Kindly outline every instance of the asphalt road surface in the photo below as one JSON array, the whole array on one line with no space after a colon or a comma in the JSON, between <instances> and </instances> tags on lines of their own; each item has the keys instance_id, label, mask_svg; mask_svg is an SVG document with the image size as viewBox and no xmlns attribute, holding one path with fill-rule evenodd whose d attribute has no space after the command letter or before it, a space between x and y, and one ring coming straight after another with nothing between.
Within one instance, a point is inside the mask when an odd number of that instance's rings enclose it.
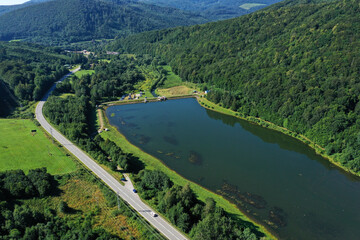
<instances>
[{"instance_id":1,"label":"asphalt road surface","mask_svg":"<svg viewBox=\"0 0 360 240\"><path fill-rule=\"evenodd\" d=\"M56 83L48 92L38 104L35 111L36 117L37 120L46 131L63 146L82 162L89 169L112 189L116 193L151 224L155 228L164 236L169 239L179 240L188 238L182 234L179 230L175 229L172 225L160 216L154 217L153 214L155 211L145 204L142 201L138 195L132 191L132 185L129 179L127 184L124 186L120 184L117 180L101 167L91 158L50 125L45 118L42 112L44 104L56 85ZM57 82L57 83L62 81L73 73L79 70L81 68L77 68Z\"/></svg>"}]
</instances>

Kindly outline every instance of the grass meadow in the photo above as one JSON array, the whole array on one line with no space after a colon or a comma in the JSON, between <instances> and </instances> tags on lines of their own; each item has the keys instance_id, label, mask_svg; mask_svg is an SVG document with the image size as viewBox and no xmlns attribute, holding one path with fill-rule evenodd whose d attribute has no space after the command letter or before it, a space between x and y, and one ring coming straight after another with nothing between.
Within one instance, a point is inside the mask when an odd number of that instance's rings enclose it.
<instances>
[{"instance_id":1,"label":"grass meadow","mask_svg":"<svg viewBox=\"0 0 360 240\"><path fill-rule=\"evenodd\" d=\"M40 127L36 126L33 121L26 119L0 119L0 171L3 171L17 169L21 169L27 172L31 169L43 167L47 168L49 173L54 174L61 174L73 172L77 169L77 165L74 161L71 156L67 156L66 151L58 147L58 143L52 143L51 137L45 134ZM32 134L32 130L36 130L36 132Z\"/></svg>"}]
</instances>

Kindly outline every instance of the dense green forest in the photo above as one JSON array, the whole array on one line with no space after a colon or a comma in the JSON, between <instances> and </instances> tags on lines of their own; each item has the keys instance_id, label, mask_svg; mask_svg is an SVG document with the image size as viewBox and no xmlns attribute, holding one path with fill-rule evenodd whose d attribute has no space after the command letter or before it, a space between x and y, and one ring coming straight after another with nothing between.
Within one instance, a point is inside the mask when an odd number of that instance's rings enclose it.
<instances>
[{"instance_id":1,"label":"dense green forest","mask_svg":"<svg viewBox=\"0 0 360 240\"><path fill-rule=\"evenodd\" d=\"M0 98L0 116L4 117L8 115L14 107L21 104L25 105L30 101L39 100L50 86L68 72L68 70L64 65L67 63L72 63L86 61L82 56L77 55L69 56L63 55L61 50L56 48L44 47L36 45L16 42L12 43L0 42L0 89L1 93Z\"/></svg>"},{"instance_id":2,"label":"dense green forest","mask_svg":"<svg viewBox=\"0 0 360 240\"><path fill-rule=\"evenodd\" d=\"M130 154L125 153L117 146L112 142L108 140L103 140L99 135L92 139L91 136L98 130L93 128L94 124L94 118L92 116L95 111L95 105L100 101L118 99L118 97L133 90L136 82L144 80L144 76L138 70L139 66L151 64L154 60L148 56L138 56L135 58L124 55L120 55L113 58L110 62L103 61L95 65L95 73L91 75L84 75L80 79L75 76L58 84L56 88L45 104L44 113L49 118L51 122L58 126L58 129L63 133L71 140L77 143L93 157L101 163L109 166L111 169L116 170L118 166L127 171L136 172L142 168L141 162ZM63 97L63 93L70 93L69 96ZM112 161L108 161L107 156L111 157Z\"/></svg>"},{"instance_id":3,"label":"dense green forest","mask_svg":"<svg viewBox=\"0 0 360 240\"><path fill-rule=\"evenodd\" d=\"M97 39L111 39L117 36L123 36L128 34L183 25L189 25L206 22L204 18L196 14L188 13L180 10L130 1L120 0L110 0L106 1L96 0L56 0L30 6L10 12L0 16L0 40L22 39L47 45L62 45L67 43Z\"/></svg>"},{"instance_id":4,"label":"dense green forest","mask_svg":"<svg viewBox=\"0 0 360 240\"><path fill-rule=\"evenodd\" d=\"M153 171L143 170L135 177L135 182L142 198L151 201L159 212L163 213L169 219L171 223L175 225L183 231L190 234L191 239L197 240L210 239L257 239L256 235L244 224L240 224L232 220L228 214L221 208L216 206L216 202L212 199L208 198L205 203L198 200L196 196L188 184L183 186L175 185L162 171Z\"/></svg>"},{"instance_id":5,"label":"dense green forest","mask_svg":"<svg viewBox=\"0 0 360 240\"><path fill-rule=\"evenodd\" d=\"M210 199L206 203L199 201L188 186L175 186L164 173L156 171L144 171L144 165L141 160L131 154L123 152L121 148L109 139L105 140L99 135L94 136L93 121L90 116L95 110L96 100L112 99L113 91L120 95L132 90L133 86L136 82L144 80L144 76L136 70L136 66L143 66L155 64L156 60L146 56L116 56L110 63L102 62L95 67L95 73L91 75L84 75L80 79L74 78L57 85L53 95L46 101L44 112L53 124L57 125L58 129L92 156L96 161L107 166L115 171L120 167L125 171L134 174L142 196L156 205L158 210L169 218L171 222L196 239L255 239L262 235L254 229L252 224L233 220L222 208L216 207L215 202ZM115 88L108 91L101 86L106 85ZM165 196L166 201L158 202ZM64 93L71 94L64 97ZM210 228L215 230L209 232Z\"/></svg>"},{"instance_id":6,"label":"dense green forest","mask_svg":"<svg viewBox=\"0 0 360 240\"><path fill-rule=\"evenodd\" d=\"M208 99L223 106L234 110L245 116L259 117L304 135L324 148L323 152L348 169L360 173L360 81L359 77L360 65L359 53L360 47L360 23L358 19L360 8L358 1L351 0L343 1L312 1L306 4L289 2L280 3L268 9L234 19L197 26L185 27L139 34L117 42L113 45L114 49L124 48L129 52L149 54L159 56L169 62L175 72L185 80L203 84L204 88L211 89Z\"/></svg>"},{"instance_id":7,"label":"dense green forest","mask_svg":"<svg viewBox=\"0 0 360 240\"><path fill-rule=\"evenodd\" d=\"M71 211L65 202L60 202L58 209L53 209L48 205L46 200L58 194L58 188L60 177L55 177L47 173L45 168L30 170L26 176L22 170L16 170L0 172L0 239L120 239L115 236L113 236L100 227L94 228L92 226L93 217L89 215L87 218L80 218L72 220L60 217L58 213L67 213ZM30 200L35 201L42 200L43 208L33 206L26 202Z\"/></svg>"},{"instance_id":8,"label":"dense green forest","mask_svg":"<svg viewBox=\"0 0 360 240\"><path fill-rule=\"evenodd\" d=\"M247 0L224 0L220 1L208 0L170 0L172 1L164 0L139 0L142 2L149 3L161 6L165 6L172 7L201 14L203 17L213 20L218 20L232 18L242 15L250 13L280 1L278 0L259 0L255 1Z\"/></svg>"}]
</instances>

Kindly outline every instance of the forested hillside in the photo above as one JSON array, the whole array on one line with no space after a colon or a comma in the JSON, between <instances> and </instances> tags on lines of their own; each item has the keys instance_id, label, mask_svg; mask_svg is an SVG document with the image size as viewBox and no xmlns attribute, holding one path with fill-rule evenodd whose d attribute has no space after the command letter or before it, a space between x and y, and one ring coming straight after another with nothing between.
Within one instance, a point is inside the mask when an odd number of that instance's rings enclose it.
<instances>
[{"instance_id":1,"label":"forested hillside","mask_svg":"<svg viewBox=\"0 0 360 240\"><path fill-rule=\"evenodd\" d=\"M324 148L323 153L333 158L346 168L358 173L360 169L360 73L360 23L359 18L360 10L359 1L353 0L343 1L315 1L305 4L289 2L231 20L190 27L181 27L168 30L156 31L131 36L113 45L114 49L125 48L128 52L145 53L163 57L184 80L203 83L204 87L211 89L208 99L228 108L238 111L240 115L259 117L304 135Z\"/></svg>"},{"instance_id":2,"label":"forested hillside","mask_svg":"<svg viewBox=\"0 0 360 240\"><path fill-rule=\"evenodd\" d=\"M0 15L4 14L11 11L22 8L35 4L43 2L49 1L51 0L31 0L22 4L9 5L1 6L0 4ZM1 5L1 1L0 3Z\"/></svg>"},{"instance_id":3,"label":"forested hillside","mask_svg":"<svg viewBox=\"0 0 360 240\"><path fill-rule=\"evenodd\" d=\"M205 22L205 19L197 15L184 12L176 9L157 6L123 0L110 0L106 1L96 0L55 0L48 2L42 3L13 11L0 16L0 40L25 39L25 40L50 45L55 45L73 42L97 39L113 38L119 35L122 36L134 33L183 25L190 25Z\"/></svg>"},{"instance_id":4,"label":"forested hillside","mask_svg":"<svg viewBox=\"0 0 360 240\"><path fill-rule=\"evenodd\" d=\"M67 73L68 69L64 67L64 63L76 62L80 62L85 59L79 56L69 56L63 55L59 49L51 48L46 48L35 45L17 42L11 43L0 42L0 117L6 117L19 102L25 105L27 102L40 99L48 88L57 80Z\"/></svg>"},{"instance_id":5,"label":"forested hillside","mask_svg":"<svg viewBox=\"0 0 360 240\"><path fill-rule=\"evenodd\" d=\"M198 13L207 18L213 20L218 20L232 18L242 15L250 13L280 1L281 0L259 0L255 1L249 0L223 0L221 1L207 0L147 0L138 0L142 2L154 4L161 6L173 7L184 10L193 12Z\"/></svg>"}]
</instances>

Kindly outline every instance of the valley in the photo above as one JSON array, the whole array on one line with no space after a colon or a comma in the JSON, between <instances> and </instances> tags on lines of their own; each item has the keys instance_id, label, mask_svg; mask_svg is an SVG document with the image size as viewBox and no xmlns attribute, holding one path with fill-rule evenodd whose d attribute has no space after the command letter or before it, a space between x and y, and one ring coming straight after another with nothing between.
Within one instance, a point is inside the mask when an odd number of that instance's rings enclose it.
<instances>
[{"instance_id":1,"label":"valley","mask_svg":"<svg viewBox=\"0 0 360 240\"><path fill-rule=\"evenodd\" d=\"M86 238L97 239L262 239L356 239L360 233L357 227L360 211L357 201L360 197L360 101L359 20L360 6L356 0L303 0L265 1L227 0L221 1L199 0L171 1L151 0L32 0L24 4L0 7L0 239Z\"/></svg>"}]
</instances>

